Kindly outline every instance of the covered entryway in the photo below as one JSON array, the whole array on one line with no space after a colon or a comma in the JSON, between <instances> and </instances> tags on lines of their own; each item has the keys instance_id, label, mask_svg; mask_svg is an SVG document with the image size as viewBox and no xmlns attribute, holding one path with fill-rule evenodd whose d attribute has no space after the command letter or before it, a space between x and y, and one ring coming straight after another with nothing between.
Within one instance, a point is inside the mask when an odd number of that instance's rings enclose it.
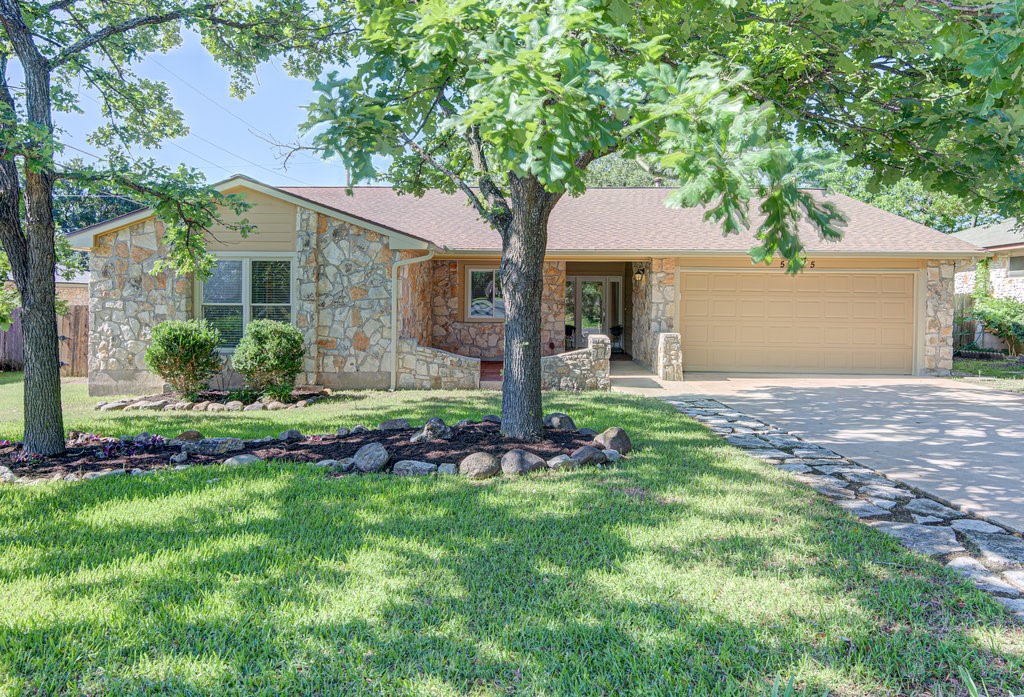
<instances>
[{"instance_id":1,"label":"covered entryway","mask_svg":"<svg viewBox=\"0 0 1024 697\"><path fill-rule=\"evenodd\" d=\"M807 270L794 277L776 270L735 270L683 271L680 275L680 323L685 371L911 374L914 370L917 307L916 274L909 272Z\"/></svg>"}]
</instances>

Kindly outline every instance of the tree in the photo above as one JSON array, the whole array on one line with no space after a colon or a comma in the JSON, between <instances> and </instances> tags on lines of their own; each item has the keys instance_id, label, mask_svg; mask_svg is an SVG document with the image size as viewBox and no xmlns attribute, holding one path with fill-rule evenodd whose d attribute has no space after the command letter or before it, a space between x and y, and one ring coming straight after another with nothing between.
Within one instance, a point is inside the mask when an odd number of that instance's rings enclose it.
<instances>
[{"instance_id":1,"label":"tree","mask_svg":"<svg viewBox=\"0 0 1024 697\"><path fill-rule=\"evenodd\" d=\"M989 206L980 207L973 205L965 197L940 191L930 190L920 182L905 177L888 184L881 184L868 168L851 166L840 156L834 153L821 164L806 168L804 174L808 185L822 187L831 192L842 194L870 204L882 209L947 233L952 233L966 228L1000 221L1001 217Z\"/></svg>"},{"instance_id":2,"label":"tree","mask_svg":"<svg viewBox=\"0 0 1024 697\"><path fill-rule=\"evenodd\" d=\"M230 71L234 92L241 95L252 89L251 76L257 64L273 55L286 55L286 66L295 74L314 75L322 69L324 58L346 41L344 36L332 33L329 3L313 10L301 0L270 0L255 4L233 0L142 0L116 4L105 0L0 0L0 232L0 236L21 301L25 348L25 450L46 455L63 452L64 438L61 410L54 277L56 262L53 186L61 179L92 192L126 195L152 206L165 223L164 243L168 246L170 266L204 275L213 263L203 244L202 232L217 219L219 205L240 212L246 207L240 199L219 195L193 170L164 168L132 156L132 147L153 148L163 140L188 133L182 114L174 108L165 85L136 76L132 67L150 53L167 51L180 43L182 30L197 31L213 57ZM102 165L85 166L78 162L61 162L64 147L54 126L54 114L82 110L81 85L97 95L104 122L90 137L91 145L105 152Z\"/></svg>"},{"instance_id":3,"label":"tree","mask_svg":"<svg viewBox=\"0 0 1024 697\"><path fill-rule=\"evenodd\" d=\"M585 181L587 187L650 187L660 185L665 182L665 177L652 173L649 166L645 166L636 160L623 158L616 151L596 160L586 168Z\"/></svg>"},{"instance_id":4,"label":"tree","mask_svg":"<svg viewBox=\"0 0 1024 697\"><path fill-rule=\"evenodd\" d=\"M1024 122L1017 71L1024 63L1024 50L1015 5L954 4L939 0L826 2L747 0L628 2L621 0L428 0L412 4L399 0L355 4L340 29L351 34L348 59L358 65L350 78L331 73L319 83L306 127L326 156L339 156L356 183L378 177L373 155L390 156L386 177L402 190L419 195L430 186L461 193L502 239L501 278L506 300L503 431L512 438L535 439L542 435L540 380L540 289L549 215L563 195L578 195L587 187L586 170L594 161L616 151L624 158L643 157L680 181L665 199L670 206L708 205L707 215L729 235L746 227L751 204L764 215L751 256L758 263L780 254L794 274L804 265L805 251L796 233L796 220L806 216L826 240L840 237L838 212L799 189L795 173L801 154L789 141L824 141L888 180L904 176L1008 211L1020 206L1020 184L1007 174L1019 166L1020 125Z\"/></svg>"}]
</instances>

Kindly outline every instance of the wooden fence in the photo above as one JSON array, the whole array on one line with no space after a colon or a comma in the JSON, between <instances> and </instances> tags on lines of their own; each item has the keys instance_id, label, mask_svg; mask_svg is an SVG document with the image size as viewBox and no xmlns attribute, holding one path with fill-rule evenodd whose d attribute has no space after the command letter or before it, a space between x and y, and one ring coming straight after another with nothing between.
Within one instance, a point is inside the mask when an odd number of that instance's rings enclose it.
<instances>
[{"instance_id":1,"label":"wooden fence","mask_svg":"<svg viewBox=\"0 0 1024 697\"><path fill-rule=\"evenodd\" d=\"M69 312L63 316L58 317L58 334L60 338L60 350L61 374L65 376L86 376L88 372L88 307L84 305L75 305L70 307ZM24 365L24 346L22 324L20 318L20 310L15 310L13 324L7 332L0 332L0 370L21 370Z\"/></svg>"}]
</instances>

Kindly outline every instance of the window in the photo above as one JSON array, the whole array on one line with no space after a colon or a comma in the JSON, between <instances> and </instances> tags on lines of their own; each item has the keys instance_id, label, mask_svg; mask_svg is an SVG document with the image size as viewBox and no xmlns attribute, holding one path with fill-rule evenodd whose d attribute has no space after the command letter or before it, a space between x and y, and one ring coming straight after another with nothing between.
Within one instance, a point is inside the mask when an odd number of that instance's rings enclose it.
<instances>
[{"instance_id":1,"label":"window","mask_svg":"<svg viewBox=\"0 0 1024 697\"><path fill-rule=\"evenodd\" d=\"M471 319L501 319L505 317L505 303L500 282L499 271L494 269L469 268L467 272L467 295L466 316Z\"/></svg>"},{"instance_id":2,"label":"window","mask_svg":"<svg viewBox=\"0 0 1024 697\"><path fill-rule=\"evenodd\" d=\"M1016 277L1020 277L1024 276L1024 256L1011 256L1008 261L1008 276Z\"/></svg>"},{"instance_id":3,"label":"window","mask_svg":"<svg viewBox=\"0 0 1024 697\"><path fill-rule=\"evenodd\" d=\"M246 323L256 319L270 319L287 322L292 321L291 286L292 272L290 259L258 259L226 258L219 260L209 278L201 286L201 316L221 332L222 348L233 348L240 342Z\"/></svg>"}]
</instances>

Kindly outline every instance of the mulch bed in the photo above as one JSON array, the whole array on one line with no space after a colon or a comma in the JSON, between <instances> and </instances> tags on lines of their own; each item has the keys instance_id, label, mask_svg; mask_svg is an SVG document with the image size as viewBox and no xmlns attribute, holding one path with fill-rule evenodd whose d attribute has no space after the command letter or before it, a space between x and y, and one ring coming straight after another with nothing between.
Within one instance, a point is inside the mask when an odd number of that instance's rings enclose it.
<instances>
[{"instance_id":1,"label":"mulch bed","mask_svg":"<svg viewBox=\"0 0 1024 697\"><path fill-rule=\"evenodd\" d=\"M560 454L567 454L584 445L592 444L592 437L574 431L559 429L547 429L544 440L537 443L527 443L503 437L498 424L483 422L453 428L453 437L448 440L438 440L412 444L409 439L421 429L377 430L341 437L333 435L309 436L304 440L290 443L246 441L244 449L219 456L189 455L189 465L215 464L235 455L248 453L265 460L308 462L352 457L359 448L373 442L382 444L391 455L391 463L403 460L418 460L437 464L457 463L473 452L486 452L498 457L512 449L519 448L548 459ZM37 459L30 462L15 461L22 449L17 445L0 446L0 464L9 467L18 477L47 478L115 469L139 469L143 471L171 467L170 457L180 452L180 447L161 442L126 445L102 460L103 443L72 447L61 457Z\"/></svg>"}]
</instances>

